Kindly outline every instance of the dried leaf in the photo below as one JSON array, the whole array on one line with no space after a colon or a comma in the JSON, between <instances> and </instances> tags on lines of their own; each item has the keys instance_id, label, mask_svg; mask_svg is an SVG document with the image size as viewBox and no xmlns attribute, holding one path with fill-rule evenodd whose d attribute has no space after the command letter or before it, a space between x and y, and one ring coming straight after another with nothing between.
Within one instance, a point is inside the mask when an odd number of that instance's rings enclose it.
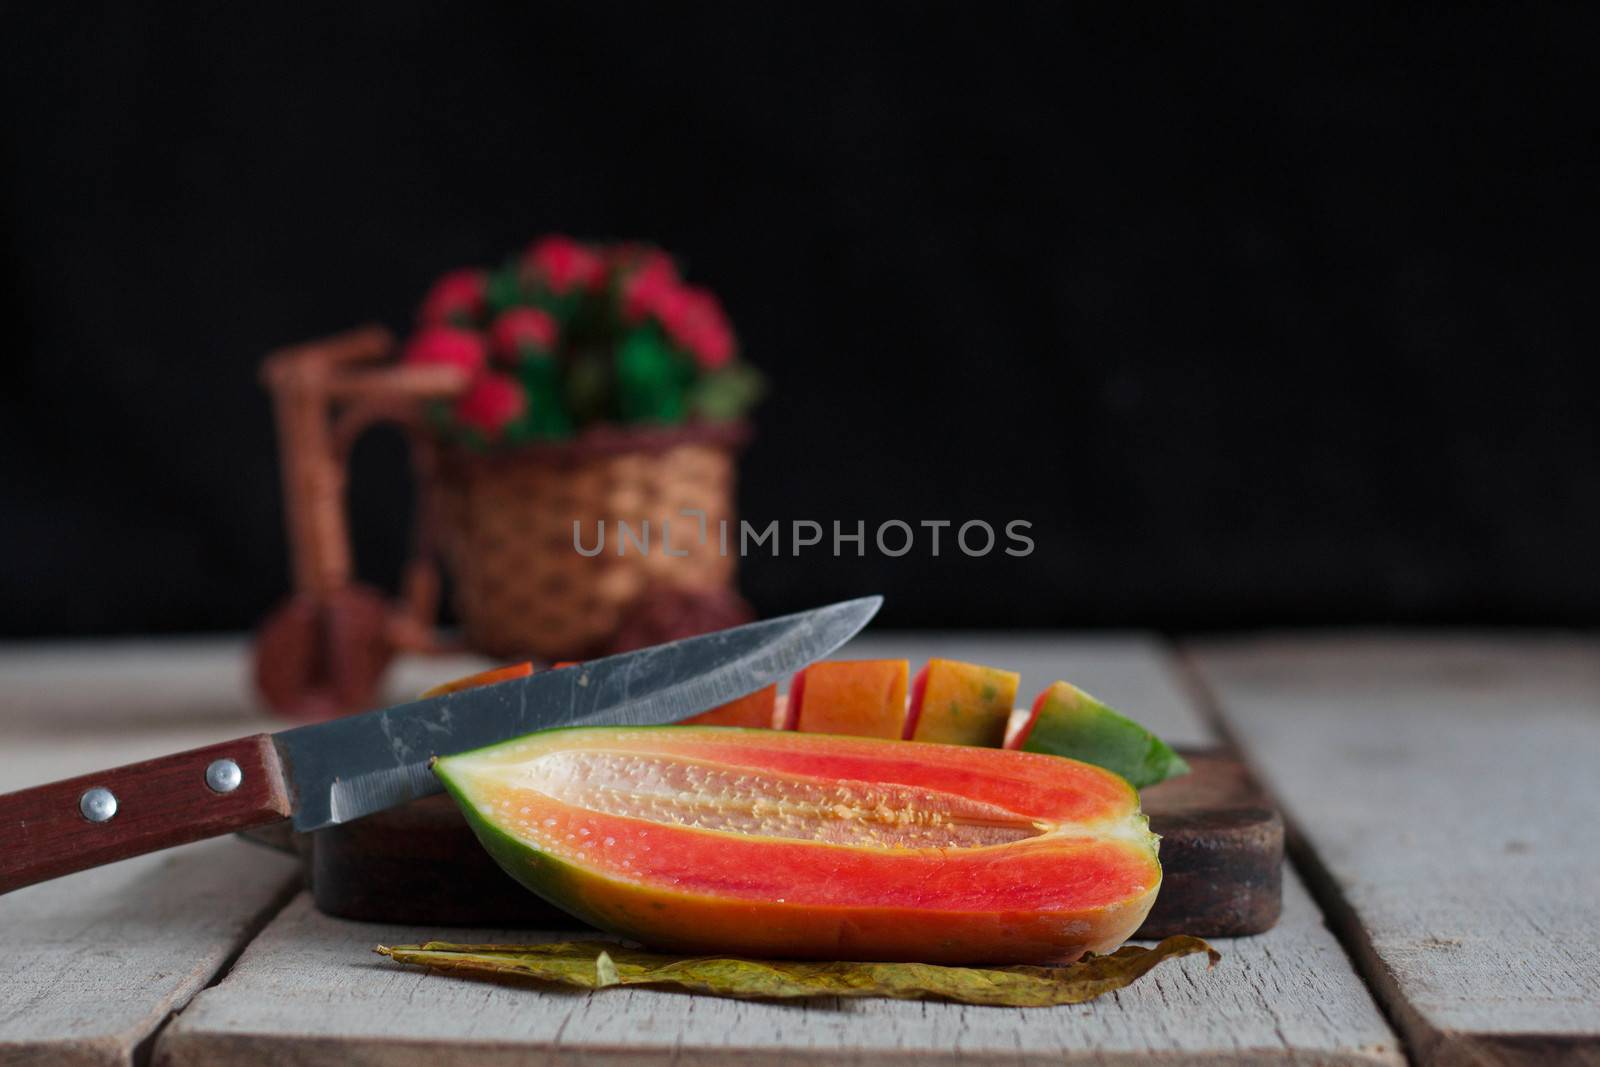
<instances>
[{"instance_id":1,"label":"dried leaf","mask_svg":"<svg viewBox=\"0 0 1600 1067\"><path fill-rule=\"evenodd\" d=\"M374 950L400 963L423 965L440 971L484 975L512 975L592 989L615 985L665 985L700 993L739 998L783 998L829 996L875 996L902 999L936 998L971 1004L1032 1007L1079 1003L1128 985L1164 960L1206 951L1214 965L1221 956L1199 937L1173 936L1150 948L1126 947L1106 956L1090 956L1067 966L954 967L927 964L776 961L715 957L676 957L628 949L613 942L585 941L530 945L465 945L434 941L418 946L379 946Z\"/></svg>"}]
</instances>

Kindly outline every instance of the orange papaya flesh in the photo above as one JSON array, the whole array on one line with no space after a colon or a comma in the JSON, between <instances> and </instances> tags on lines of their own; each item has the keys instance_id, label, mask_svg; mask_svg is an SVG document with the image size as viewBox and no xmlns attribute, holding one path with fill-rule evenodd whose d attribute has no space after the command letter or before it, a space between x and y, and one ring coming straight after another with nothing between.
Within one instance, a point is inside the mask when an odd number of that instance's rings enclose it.
<instances>
[{"instance_id":1,"label":"orange papaya flesh","mask_svg":"<svg viewBox=\"0 0 1600 1067\"><path fill-rule=\"evenodd\" d=\"M1002 746L1021 677L1017 673L959 661L934 658L918 673L912 685L905 730L905 738L919 741L998 748Z\"/></svg>"},{"instance_id":2,"label":"orange papaya flesh","mask_svg":"<svg viewBox=\"0 0 1600 1067\"><path fill-rule=\"evenodd\" d=\"M1011 751L774 731L680 727L556 729L436 762L435 769L487 849L509 874L548 901L597 926L665 951L844 960L910 960L940 963L1055 963L1112 950L1140 926L1162 879L1155 845L1133 789L1117 776L1078 761Z\"/></svg>"},{"instance_id":3,"label":"orange papaya flesh","mask_svg":"<svg viewBox=\"0 0 1600 1067\"><path fill-rule=\"evenodd\" d=\"M686 725L714 725L769 729L773 727L777 701L777 688L775 684L684 720Z\"/></svg>"},{"instance_id":4,"label":"orange papaya flesh","mask_svg":"<svg viewBox=\"0 0 1600 1067\"><path fill-rule=\"evenodd\" d=\"M863 661L826 661L814 664L797 674L790 687L787 717L793 729L804 732L900 739L904 731L909 664L908 660L867 660Z\"/></svg>"},{"instance_id":5,"label":"orange papaya flesh","mask_svg":"<svg viewBox=\"0 0 1600 1067\"><path fill-rule=\"evenodd\" d=\"M518 678L526 677L534 673L531 661L495 668L476 673L431 687L420 694L421 700L481 686L494 684Z\"/></svg>"},{"instance_id":6,"label":"orange papaya flesh","mask_svg":"<svg viewBox=\"0 0 1600 1067\"><path fill-rule=\"evenodd\" d=\"M777 686L775 684L683 720L685 724L734 726L753 728L772 728L777 710ZM553 664L550 669L554 670L579 665L580 661L561 661Z\"/></svg>"}]
</instances>

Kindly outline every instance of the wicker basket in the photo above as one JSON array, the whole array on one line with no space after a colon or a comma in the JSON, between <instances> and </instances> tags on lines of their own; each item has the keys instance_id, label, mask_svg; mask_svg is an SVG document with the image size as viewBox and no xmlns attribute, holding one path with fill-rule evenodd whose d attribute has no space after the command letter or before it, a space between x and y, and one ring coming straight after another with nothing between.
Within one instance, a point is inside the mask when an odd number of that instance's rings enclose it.
<instances>
[{"instance_id":1,"label":"wicker basket","mask_svg":"<svg viewBox=\"0 0 1600 1067\"><path fill-rule=\"evenodd\" d=\"M726 521L731 544L736 542L734 503L735 458L748 433L741 423L652 430L598 428L569 443L536 446L496 457L451 450L440 455L428 486L433 531L453 584L455 602L469 645L497 658L578 659L615 649L631 615L652 600L681 593L730 598L736 557L723 551L719 534ZM623 544L619 524L626 524L632 538ZM640 547L648 523L648 552ZM669 529L671 554L662 540Z\"/></svg>"}]
</instances>

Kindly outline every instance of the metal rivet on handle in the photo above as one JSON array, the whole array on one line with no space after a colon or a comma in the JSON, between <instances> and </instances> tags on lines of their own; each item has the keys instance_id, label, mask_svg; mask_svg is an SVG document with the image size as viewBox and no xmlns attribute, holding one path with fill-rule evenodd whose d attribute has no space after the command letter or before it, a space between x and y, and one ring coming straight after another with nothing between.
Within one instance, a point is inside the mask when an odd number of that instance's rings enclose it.
<instances>
[{"instance_id":1,"label":"metal rivet on handle","mask_svg":"<svg viewBox=\"0 0 1600 1067\"><path fill-rule=\"evenodd\" d=\"M108 821L117 813L118 805L116 797L110 790L103 787L93 787L84 792L80 798L79 806L80 812L85 819L94 823L103 823Z\"/></svg>"},{"instance_id":2,"label":"metal rivet on handle","mask_svg":"<svg viewBox=\"0 0 1600 1067\"><path fill-rule=\"evenodd\" d=\"M234 760L225 758L213 761L206 769L205 778L208 787L214 792L221 794L232 792L242 783L242 770Z\"/></svg>"}]
</instances>

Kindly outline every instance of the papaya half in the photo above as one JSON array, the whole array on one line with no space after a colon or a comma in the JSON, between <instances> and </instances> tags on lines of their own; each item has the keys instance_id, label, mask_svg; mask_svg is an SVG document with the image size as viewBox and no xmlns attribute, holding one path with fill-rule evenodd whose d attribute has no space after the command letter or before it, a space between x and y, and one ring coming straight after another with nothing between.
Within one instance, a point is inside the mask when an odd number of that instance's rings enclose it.
<instances>
[{"instance_id":1,"label":"papaya half","mask_svg":"<svg viewBox=\"0 0 1600 1067\"><path fill-rule=\"evenodd\" d=\"M1059 963L1115 949L1140 926L1162 881L1156 846L1134 789L1116 774L1073 760L1016 751L711 726L554 729L437 761L434 769L488 851L510 875L543 898L594 925L668 952L844 960L950 963Z\"/></svg>"}]
</instances>

